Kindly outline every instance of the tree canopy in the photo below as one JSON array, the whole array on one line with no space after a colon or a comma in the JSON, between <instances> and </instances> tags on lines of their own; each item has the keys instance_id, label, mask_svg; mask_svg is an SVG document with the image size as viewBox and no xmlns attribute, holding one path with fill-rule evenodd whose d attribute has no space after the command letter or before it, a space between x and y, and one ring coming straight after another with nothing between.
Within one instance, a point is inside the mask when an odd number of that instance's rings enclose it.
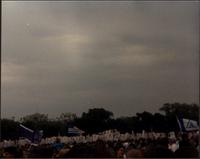
<instances>
[{"instance_id":1,"label":"tree canopy","mask_svg":"<svg viewBox=\"0 0 200 159\"><path fill-rule=\"evenodd\" d=\"M26 126L31 129L36 130L43 130L44 134L44 137L47 137L60 135L62 136L67 135L67 129L70 124L74 125L83 130L88 134L96 133L101 132L108 129L116 129L121 132L132 132L130 131L138 132L142 132L142 130L148 131L163 132L175 131L179 131L179 128L176 117L186 118L198 121L199 117L199 109L198 105L194 104L169 103L165 103L159 110L165 113L164 115L160 113L156 112L155 114L145 111L141 113L136 113L136 116L126 117L122 117L114 118L114 114L110 111L106 110L103 108L97 108L89 109L88 112L83 112L81 116L77 118L76 114L68 112L64 113L64 112L60 114L60 116L53 120L49 119L47 114L36 113L22 117L20 121L15 121L14 118L10 119L1 119L1 139L13 139L18 137L19 133L19 125L20 123Z\"/></svg>"},{"instance_id":2,"label":"tree canopy","mask_svg":"<svg viewBox=\"0 0 200 159\"><path fill-rule=\"evenodd\" d=\"M192 119L198 121L199 121L199 106L195 104L177 103L166 103L158 110L165 112L166 116L176 116L182 118L187 118Z\"/></svg>"}]
</instances>

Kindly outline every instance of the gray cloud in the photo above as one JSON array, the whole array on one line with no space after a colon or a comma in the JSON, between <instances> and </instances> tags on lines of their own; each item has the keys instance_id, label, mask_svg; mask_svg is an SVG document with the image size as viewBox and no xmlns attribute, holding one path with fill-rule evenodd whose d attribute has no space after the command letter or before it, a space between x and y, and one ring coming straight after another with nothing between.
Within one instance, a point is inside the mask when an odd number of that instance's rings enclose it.
<instances>
[{"instance_id":1,"label":"gray cloud","mask_svg":"<svg viewBox=\"0 0 200 159\"><path fill-rule=\"evenodd\" d=\"M160 106L166 102L179 102L198 103L198 44L197 31L198 17L197 6L195 2L100 2L3 2L2 31L2 116L19 116L39 111L47 113L51 116L55 116L63 112L74 112L79 115L88 108L101 106L114 112L115 116L129 115L133 115L144 110L153 112L157 111Z\"/></svg>"}]
</instances>

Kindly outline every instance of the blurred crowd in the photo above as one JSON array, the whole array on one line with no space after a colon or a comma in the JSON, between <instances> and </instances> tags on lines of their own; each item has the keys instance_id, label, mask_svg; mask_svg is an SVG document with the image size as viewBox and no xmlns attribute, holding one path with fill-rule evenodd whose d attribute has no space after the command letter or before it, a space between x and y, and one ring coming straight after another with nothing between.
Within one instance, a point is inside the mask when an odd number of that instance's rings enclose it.
<instances>
[{"instance_id":1,"label":"blurred crowd","mask_svg":"<svg viewBox=\"0 0 200 159\"><path fill-rule=\"evenodd\" d=\"M35 144L25 139L16 141L7 141L1 142L0 147L0 157L7 158L197 158L199 155L199 131L192 132L186 133L181 133L175 134L174 132L166 133L150 133L144 132L135 134L133 133L120 134L119 132L110 130L99 134L94 134L89 136L63 137L60 136L56 137L42 139L40 143Z\"/></svg>"}]
</instances>

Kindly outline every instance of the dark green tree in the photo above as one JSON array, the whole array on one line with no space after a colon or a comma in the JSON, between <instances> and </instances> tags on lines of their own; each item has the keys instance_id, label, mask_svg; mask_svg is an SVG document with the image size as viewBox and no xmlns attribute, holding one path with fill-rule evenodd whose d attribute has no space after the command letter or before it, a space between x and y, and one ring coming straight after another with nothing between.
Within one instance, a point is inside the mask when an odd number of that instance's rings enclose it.
<instances>
[{"instance_id":1,"label":"dark green tree","mask_svg":"<svg viewBox=\"0 0 200 159\"><path fill-rule=\"evenodd\" d=\"M34 114L28 115L21 118L20 120L22 124L30 128L31 129L35 130L40 129L42 129L44 124L46 124L48 121L48 115L45 114L35 113Z\"/></svg>"},{"instance_id":2,"label":"dark green tree","mask_svg":"<svg viewBox=\"0 0 200 159\"><path fill-rule=\"evenodd\" d=\"M199 106L197 104L193 104L179 103L166 103L158 110L165 112L165 113L167 117L170 116L176 116L182 118L187 118L198 121L199 117Z\"/></svg>"},{"instance_id":3,"label":"dark green tree","mask_svg":"<svg viewBox=\"0 0 200 159\"><path fill-rule=\"evenodd\" d=\"M167 130L167 124L166 126L167 123L166 116L159 113L155 113L153 117L153 129L152 130L156 132L166 132Z\"/></svg>"},{"instance_id":4,"label":"dark green tree","mask_svg":"<svg viewBox=\"0 0 200 159\"><path fill-rule=\"evenodd\" d=\"M140 128L139 129L140 131L144 130L147 131L151 131L153 127L153 115L150 113L145 111L142 113L136 113L138 121L139 125L140 123Z\"/></svg>"},{"instance_id":5,"label":"dark green tree","mask_svg":"<svg viewBox=\"0 0 200 159\"><path fill-rule=\"evenodd\" d=\"M91 134L92 133L96 133L102 131L103 131L109 128L109 122L111 118L113 115L113 113L102 108L95 108L93 109L88 109L90 110L86 113L84 112L80 118L75 119L75 125L76 125L87 133Z\"/></svg>"},{"instance_id":6,"label":"dark green tree","mask_svg":"<svg viewBox=\"0 0 200 159\"><path fill-rule=\"evenodd\" d=\"M1 119L1 132L0 132L1 134L1 138L4 139L13 139L11 140L15 139L18 139L19 133L19 122L15 121L11 119Z\"/></svg>"}]
</instances>

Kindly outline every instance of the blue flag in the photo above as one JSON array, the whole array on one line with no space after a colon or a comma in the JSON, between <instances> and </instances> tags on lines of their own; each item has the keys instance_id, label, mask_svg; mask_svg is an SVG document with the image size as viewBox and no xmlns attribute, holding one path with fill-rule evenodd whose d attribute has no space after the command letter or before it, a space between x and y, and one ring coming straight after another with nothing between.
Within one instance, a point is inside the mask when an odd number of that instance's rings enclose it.
<instances>
[{"instance_id":1,"label":"blue flag","mask_svg":"<svg viewBox=\"0 0 200 159\"><path fill-rule=\"evenodd\" d=\"M30 140L32 143L34 139L34 131L28 128L21 124L20 125L20 137L26 138Z\"/></svg>"},{"instance_id":2,"label":"blue flag","mask_svg":"<svg viewBox=\"0 0 200 159\"><path fill-rule=\"evenodd\" d=\"M39 131L34 131L33 139L33 143L37 144L40 143L41 139L42 141L43 131L41 130Z\"/></svg>"},{"instance_id":3,"label":"blue flag","mask_svg":"<svg viewBox=\"0 0 200 159\"><path fill-rule=\"evenodd\" d=\"M74 126L72 127L73 126L69 127L68 128L68 135L80 135L84 133L84 131L83 131L78 128Z\"/></svg>"},{"instance_id":4,"label":"blue flag","mask_svg":"<svg viewBox=\"0 0 200 159\"><path fill-rule=\"evenodd\" d=\"M197 121L183 118L179 119L178 117L177 119L179 126L181 132L191 131L195 131L200 129L199 128Z\"/></svg>"},{"instance_id":5,"label":"blue flag","mask_svg":"<svg viewBox=\"0 0 200 159\"><path fill-rule=\"evenodd\" d=\"M29 139L32 143L36 143L36 144L40 143L41 140L43 135L43 131L42 130L38 131L34 131L28 128L21 124L20 125L20 137Z\"/></svg>"}]
</instances>

